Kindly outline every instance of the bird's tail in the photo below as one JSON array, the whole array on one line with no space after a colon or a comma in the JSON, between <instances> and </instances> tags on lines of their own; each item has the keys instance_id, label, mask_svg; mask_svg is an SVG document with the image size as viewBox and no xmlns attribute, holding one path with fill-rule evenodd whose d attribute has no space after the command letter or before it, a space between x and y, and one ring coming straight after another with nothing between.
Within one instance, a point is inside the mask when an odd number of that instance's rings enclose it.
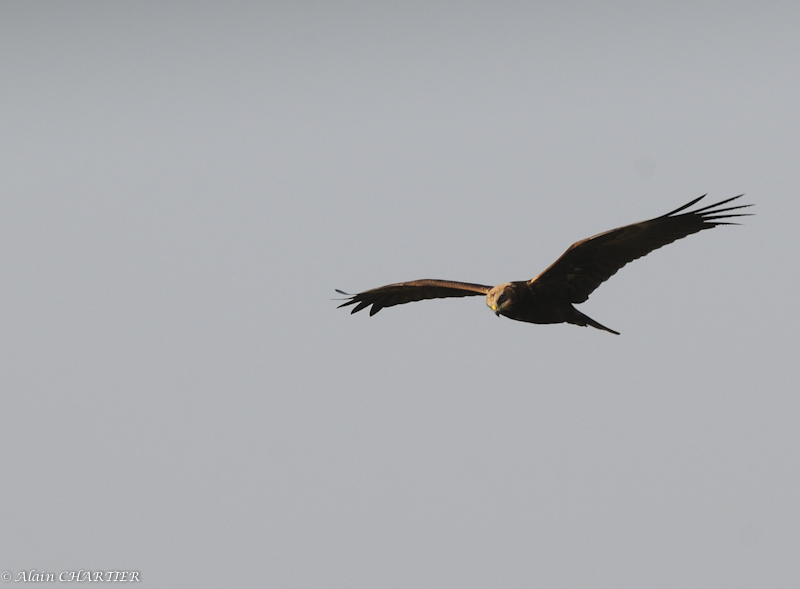
<instances>
[{"instance_id":1,"label":"bird's tail","mask_svg":"<svg viewBox=\"0 0 800 589\"><path fill-rule=\"evenodd\" d=\"M602 325L579 311L573 307L574 314L569 323L582 326L591 326L595 328L609 332L613 334L620 335L620 333Z\"/></svg>"}]
</instances>

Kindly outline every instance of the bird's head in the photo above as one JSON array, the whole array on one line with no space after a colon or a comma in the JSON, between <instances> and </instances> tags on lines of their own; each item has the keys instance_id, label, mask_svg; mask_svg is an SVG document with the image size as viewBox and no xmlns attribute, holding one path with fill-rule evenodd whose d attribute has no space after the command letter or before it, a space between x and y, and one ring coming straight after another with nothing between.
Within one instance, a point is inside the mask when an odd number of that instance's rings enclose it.
<instances>
[{"instance_id":1,"label":"bird's head","mask_svg":"<svg viewBox=\"0 0 800 589\"><path fill-rule=\"evenodd\" d=\"M514 287L512 283L505 283L494 287L487 293L486 300L487 305L498 317L511 307L513 306L516 295Z\"/></svg>"}]
</instances>

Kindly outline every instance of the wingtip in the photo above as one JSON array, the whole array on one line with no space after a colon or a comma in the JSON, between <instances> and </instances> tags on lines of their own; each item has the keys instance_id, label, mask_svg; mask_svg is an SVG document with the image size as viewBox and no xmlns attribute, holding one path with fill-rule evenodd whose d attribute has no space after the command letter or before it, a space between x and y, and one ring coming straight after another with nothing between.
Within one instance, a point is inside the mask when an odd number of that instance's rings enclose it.
<instances>
[{"instance_id":1,"label":"wingtip","mask_svg":"<svg viewBox=\"0 0 800 589\"><path fill-rule=\"evenodd\" d=\"M344 300L345 302L336 307L339 308L353 304L355 302L353 298L355 295L350 294L338 289L333 289L338 293L350 298L343 299L341 298L334 298L330 300L339 301Z\"/></svg>"}]
</instances>

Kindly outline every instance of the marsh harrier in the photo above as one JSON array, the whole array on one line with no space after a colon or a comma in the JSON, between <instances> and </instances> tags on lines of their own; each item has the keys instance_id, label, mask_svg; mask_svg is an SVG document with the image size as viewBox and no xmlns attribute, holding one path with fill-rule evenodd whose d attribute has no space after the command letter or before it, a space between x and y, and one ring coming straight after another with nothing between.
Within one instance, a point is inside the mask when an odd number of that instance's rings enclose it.
<instances>
[{"instance_id":1,"label":"marsh harrier","mask_svg":"<svg viewBox=\"0 0 800 589\"><path fill-rule=\"evenodd\" d=\"M625 265L659 248L689 235L721 225L737 225L725 219L750 215L743 213L730 213L753 205L720 207L743 196L739 195L689 212L682 212L703 199L704 195L662 216L617 228L574 243L564 254L542 273L527 281L510 282L494 286L435 279L425 279L387 285L352 295L336 289L338 293L351 297L339 307L356 305L350 313L355 313L371 305L370 316L387 307L427 299L486 295L486 303L497 316L502 315L514 320L542 324L565 322L581 326L590 326L615 334L620 333L602 325L574 308L573 304L584 303L593 291Z\"/></svg>"}]
</instances>

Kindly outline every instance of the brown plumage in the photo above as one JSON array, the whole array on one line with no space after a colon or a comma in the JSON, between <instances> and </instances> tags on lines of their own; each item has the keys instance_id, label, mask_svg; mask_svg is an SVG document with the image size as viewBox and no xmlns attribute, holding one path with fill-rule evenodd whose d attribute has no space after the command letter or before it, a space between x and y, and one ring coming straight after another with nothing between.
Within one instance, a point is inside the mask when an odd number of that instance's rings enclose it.
<instances>
[{"instance_id":1,"label":"brown plumage","mask_svg":"<svg viewBox=\"0 0 800 589\"><path fill-rule=\"evenodd\" d=\"M486 303L498 316L502 315L515 320L543 324L565 322L582 326L588 325L616 334L617 332L598 323L574 308L573 304L585 302L591 293L626 264L678 239L720 225L737 225L725 219L750 215L743 213L730 213L753 205L741 205L718 208L744 195L740 195L688 212L680 213L700 201L704 195L660 217L617 228L574 243L562 256L543 272L531 280L506 283L494 287L477 284L431 279L426 279L388 285L351 295L337 289L339 293L352 297L339 307L356 305L350 313L355 313L371 305L370 316L384 308L405 303L427 299L486 295Z\"/></svg>"}]
</instances>

